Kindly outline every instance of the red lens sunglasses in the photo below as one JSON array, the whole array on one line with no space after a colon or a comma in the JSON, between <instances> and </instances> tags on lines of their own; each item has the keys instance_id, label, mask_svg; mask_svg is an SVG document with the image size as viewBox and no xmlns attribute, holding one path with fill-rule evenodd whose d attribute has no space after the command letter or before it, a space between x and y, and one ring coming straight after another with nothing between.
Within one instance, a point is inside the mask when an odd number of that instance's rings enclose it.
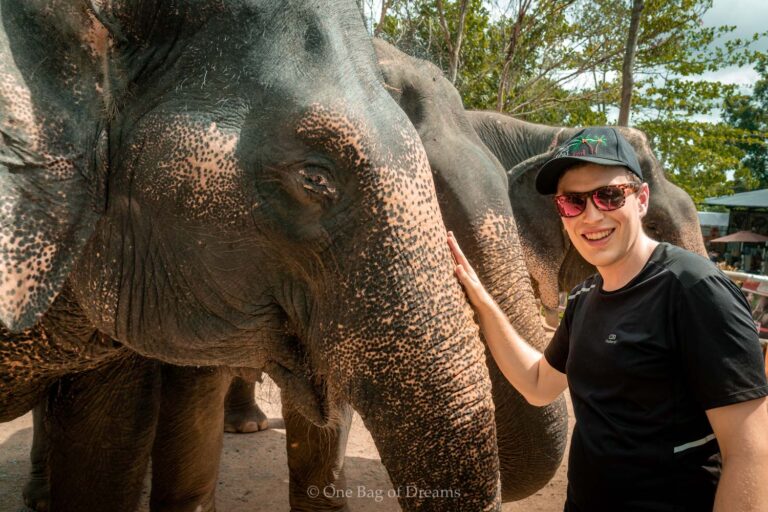
<instances>
[{"instance_id":1,"label":"red lens sunglasses","mask_svg":"<svg viewBox=\"0 0 768 512\"><path fill-rule=\"evenodd\" d=\"M576 193L567 193L554 196L554 201L558 212L561 217L575 217L583 213L587 205L587 199L591 198L592 202L597 209L601 211L612 211L623 207L627 196L640 190L642 184L635 182L621 184L604 186L588 192Z\"/></svg>"}]
</instances>

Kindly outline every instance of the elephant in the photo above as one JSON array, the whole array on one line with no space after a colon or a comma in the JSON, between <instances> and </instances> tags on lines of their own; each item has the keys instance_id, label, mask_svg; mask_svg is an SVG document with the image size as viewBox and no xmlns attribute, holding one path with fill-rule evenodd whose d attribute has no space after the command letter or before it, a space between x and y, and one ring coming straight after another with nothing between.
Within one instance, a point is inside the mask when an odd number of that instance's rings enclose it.
<instances>
[{"instance_id":1,"label":"elephant","mask_svg":"<svg viewBox=\"0 0 768 512\"><path fill-rule=\"evenodd\" d=\"M49 471L51 507L58 510L129 510L136 505L147 459L158 438L176 442L162 390L200 367L244 367L266 372L283 389L288 437L301 440L324 436L338 447L344 436L335 434L354 407L370 431L395 487L461 492L459 501L453 494L400 496L405 510L499 510L500 471L491 382L473 313L454 276L431 170L418 133L382 85L370 40L352 0L217 0L133 1L1 0L0 5L0 389L0 422L14 419L45 399L55 410ZM119 478L119 494L75 493L67 484L83 463L102 469L103 481ZM214 368L208 392L188 400L222 401L229 383ZM298 508L309 499L292 472L292 506ZM313 461L289 454L312 477ZM113 432L108 446L95 446L89 439L102 439L106 429ZM181 366L177 374L159 362Z\"/></svg>"},{"instance_id":2,"label":"elephant","mask_svg":"<svg viewBox=\"0 0 768 512\"><path fill-rule=\"evenodd\" d=\"M543 306L552 312L558 307L558 291L568 291L595 272L595 268L587 263L571 245L561 227L559 218L546 197L537 194L534 184L536 172L543 163L554 155L554 150L570 138L579 128L553 127L527 122L496 112L470 111L466 115L477 134L509 172L509 195L518 225L521 243L529 271ZM667 179L663 169L653 153L646 135L640 130L632 128L620 128L621 133L635 149L645 180L649 185L652 197L648 213L643 220L643 227L652 238L671 243L706 256L695 205L686 193Z\"/></svg>"},{"instance_id":3,"label":"elephant","mask_svg":"<svg viewBox=\"0 0 768 512\"><path fill-rule=\"evenodd\" d=\"M479 272L518 330L540 349L546 342L546 335L541 327L532 289L521 254L514 220L508 198L505 172L493 155L482 145L467 121L458 95L433 95L433 77L445 80L435 66L429 69L435 74L424 79L419 70L424 64L378 42L375 46L379 65L389 91L406 90L407 94L394 94L395 99L415 124L432 172L444 224L454 231L477 263ZM563 398L546 407L531 407L509 384L495 365L489 353L484 353L491 380L498 443L491 447L498 456L501 481L500 498L505 501L519 499L535 492L549 480L561 463L566 441L567 417ZM184 404L166 398L165 385L161 385L161 419L153 451L152 509L162 510L182 501L192 510L200 504L204 510L212 509L216 477L214 464L206 464L194 478L208 470L212 478L155 480L155 468L186 467L171 457L181 457L186 461L219 461L208 448L220 441L221 421L218 416L210 422L218 425L218 437L206 443L190 442L194 435L204 435L204 428L190 433L190 426L178 425L178 418L200 417L188 410L220 410L228 381L220 376L215 391L197 397L197 374L183 378L183 367L172 371L174 396L184 396ZM290 476L291 506L293 510L344 509L344 500L306 501L307 486L343 485L343 454L351 416L349 408L338 407L333 428L314 428L288 395L283 404ZM462 489L460 501L447 504L434 498L418 503L400 500L405 508L478 510ZM239 395L241 404L253 399L252 388L242 382L229 389L228 396ZM452 407L452 415L474 424L478 423L477 413L463 407ZM397 474L392 471L392 456L382 449L376 433L372 431L384 463L398 488ZM46 423L58 425L62 413L52 408L56 403L54 397L48 399ZM409 375L409 366L419 362L408 359L401 361L403 368L391 367L399 379ZM459 379L468 369L466 363L455 364L448 371L451 379ZM427 452L429 471L441 471L435 464L442 464ZM412 321L410 318L384 317L383 323ZM429 141L429 132L439 128L441 141ZM54 439L54 452L69 449L58 439ZM397 430L413 428L410 423L401 421ZM431 114L416 118L413 113L421 109ZM165 404L172 404L174 415L164 412ZM445 158L447 148L461 157ZM42 508L34 499L34 493L28 492L29 502ZM466 165L477 170L472 176L464 172ZM403 446L402 458L415 456ZM109 494L110 484L105 482L103 495ZM195 453L198 445L205 447L203 453ZM183 437L185 442L177 441L173 433ZM413 101L417 98L426 99L421 105ZM429 429L429 418L420 418ZM405 331L420 327L407 324ZM209 390L210 378L202 388ZM275 368L267 368L270 377ZM473 455L472 465L479 463Z\"/></svg>"},{"instance_id":4,"label":"elephant","mask_svg":"<svg viewBox=\"0 0 768 512\"><path fill-rule=\"evenodd\" d=\"M530 279L526 273L514 218L510 209L504 168L475 132L457 91L434 64L407 55L381 39L374 39L374 46L387 88L415 126L424 145L437 188L438 198L446 225L456 233L466 251L478 264L478 273L486 283L494 283L491 292L507 313L515 327L535 346L542 349L546 343L546 336L539 326L538 309L532 299ZM501 464L508 469L502 472L502 501L522 499L539 489L550 479L558 467L564 452L566 411L561 400L548 407L532 407L510 386L488 353L487 361L493 385ZM254 383L236 379L228 393L227 414L238 420L245 415L256 416L261 412L254 400ZM524 424L536 447L524 446L509 424ZM519 479L522 469L528 484L523 487ZM513 480L505 480L504 475L519 475ZM527 454L521 462L521 451Z\"/></svg>"}]
</instances>

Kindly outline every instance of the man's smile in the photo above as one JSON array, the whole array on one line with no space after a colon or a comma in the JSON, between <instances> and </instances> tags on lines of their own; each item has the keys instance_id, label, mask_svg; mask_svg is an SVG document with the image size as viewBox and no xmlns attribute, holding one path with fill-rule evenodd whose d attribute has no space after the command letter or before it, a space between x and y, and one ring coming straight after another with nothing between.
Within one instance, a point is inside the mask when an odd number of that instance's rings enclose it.
<instances>
[{"instance_id":1,"label":"man's smile","mask_svg":"<svg viewBox=\"0 0 768 512\"><path fill-rule=\"evenodd\" d=\"M602 230L586 232L587 233L582 233L582 237L590 241L597 241L605 239L613 233L615 229L612 228Z\"/></svg>"}]
</instances>

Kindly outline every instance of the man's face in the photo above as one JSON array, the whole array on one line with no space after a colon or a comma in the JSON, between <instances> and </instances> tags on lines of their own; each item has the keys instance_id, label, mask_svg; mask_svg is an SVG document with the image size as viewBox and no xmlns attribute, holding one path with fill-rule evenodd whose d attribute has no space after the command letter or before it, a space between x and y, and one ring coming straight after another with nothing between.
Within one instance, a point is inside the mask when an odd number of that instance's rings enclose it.
<instances>
[{"instance_id":1,"label":"man's face","mask_svg":"<svg viewBox=\"0 0 768 512\"><path fill-rule=\"evenodd\" d=\"M648 184L643 184L641 189L636 193L629 193L622 208L611 211L601 211L597 209L591 199L587 200L586 209L579 216L561 218L571 241L584 259L591 264L599 268L606 268L621 264L636 246L636 242L642 231L641 219L647 211L649 198ZM572 192L588 192L603 186L630 182L626 168L618 166L612 167L589 163L569 169L561 177L558 183L557 194Z\"/></svg>"}]
</instances>

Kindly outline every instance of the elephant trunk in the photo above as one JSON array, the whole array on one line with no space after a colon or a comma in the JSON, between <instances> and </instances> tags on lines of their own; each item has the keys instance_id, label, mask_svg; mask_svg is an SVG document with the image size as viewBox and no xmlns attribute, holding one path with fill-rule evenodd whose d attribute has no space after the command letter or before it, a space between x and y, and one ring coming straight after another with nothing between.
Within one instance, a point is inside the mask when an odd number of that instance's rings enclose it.
<instances>
[{"instance_id":1,"label":"elephant trunk","mask_svg":"<svg viewBox=\"0 0 768 512\"><path fill-rule=\"evenodd\" d=\"M340 281L321 298L332 313L315 315L311 346L320 349L311 355L317 368L326 373L329 397L349 402L358 411L375 442L404 510L496 510L500 508L498 462L491 390L483 346L469 306L455 275L430 170L421 142L404 117L402 127L393 129L392 121L365 127L360 145L367 150L363 157L372 170L361 177L359 186L364 195L364 209L369 213L356 225L349 225L355 236L336 241L335 260L328 265L335 268ZM375 146L366 144L368 135L378 142Z\"/></svg>"},{"instance_id":2,"label":"elephant trunk","mask_svg":"<svg viewBox=\"0 0 768 512\"><path fill-rule=\"evenodd\" d=\"M494 421L494 410L483 351L476 331L465 311L446 309L444 304L433 304L426 303L443 309L428 322L414 327L414 332L401 332L388 353L373 358L372 367L379 369L370 375L362 375L352 383L351 400L372 436L404 510L422 510L487 511L499 509L499 470ZM456 317L462 318L463 326L450 325ZM395 355L401 362L395 365L386 360Z\"/></svg>"},{"instance_id":3,"label":"elephant trunk","mask_svg":"<svg viewBox=\"0 0 768 512\"><path fill-rule=\"evenodd\" d=\"M434 175L446 223L452 231L484 284L521 336L539 350L543 350L547 342L525 260L509 197L506 174L492 155L481 145L470 140L461 146L462 160L458 163L447 162L442 155L454 155L447 147L437 146L428 153L435 156L431 161L433 168L444 170ZM551 478L559 466L564 453L567 433L567 414L563 397L545 407L533 407L510 385L488 351L486 357L492 384L501 475L502 499L508 501L524 498L544 486ZM448 173L446 169L459 169Z\"/></svg>"},{"instance_id":4,"label":"elephant trunk","mask_svg":"<svg viewBox=\"0 0 768 512\"><path fill-rule=\"evenodd\" d=\"M503 501L519 500L534 493L550 480L559 466L564 453L567 433L567 413L563 397L544 407L532 406L512 387L497 366L489 352L487 360L494 396ZM518 238L516 226L511 215L488 213L486 217L463 229L457 229L457 237L485 286L508 317L517 332L535 348L543 350L548 341L543 330L531 284L519 244L515 243Z\"/></svg>"}]
</instances>

